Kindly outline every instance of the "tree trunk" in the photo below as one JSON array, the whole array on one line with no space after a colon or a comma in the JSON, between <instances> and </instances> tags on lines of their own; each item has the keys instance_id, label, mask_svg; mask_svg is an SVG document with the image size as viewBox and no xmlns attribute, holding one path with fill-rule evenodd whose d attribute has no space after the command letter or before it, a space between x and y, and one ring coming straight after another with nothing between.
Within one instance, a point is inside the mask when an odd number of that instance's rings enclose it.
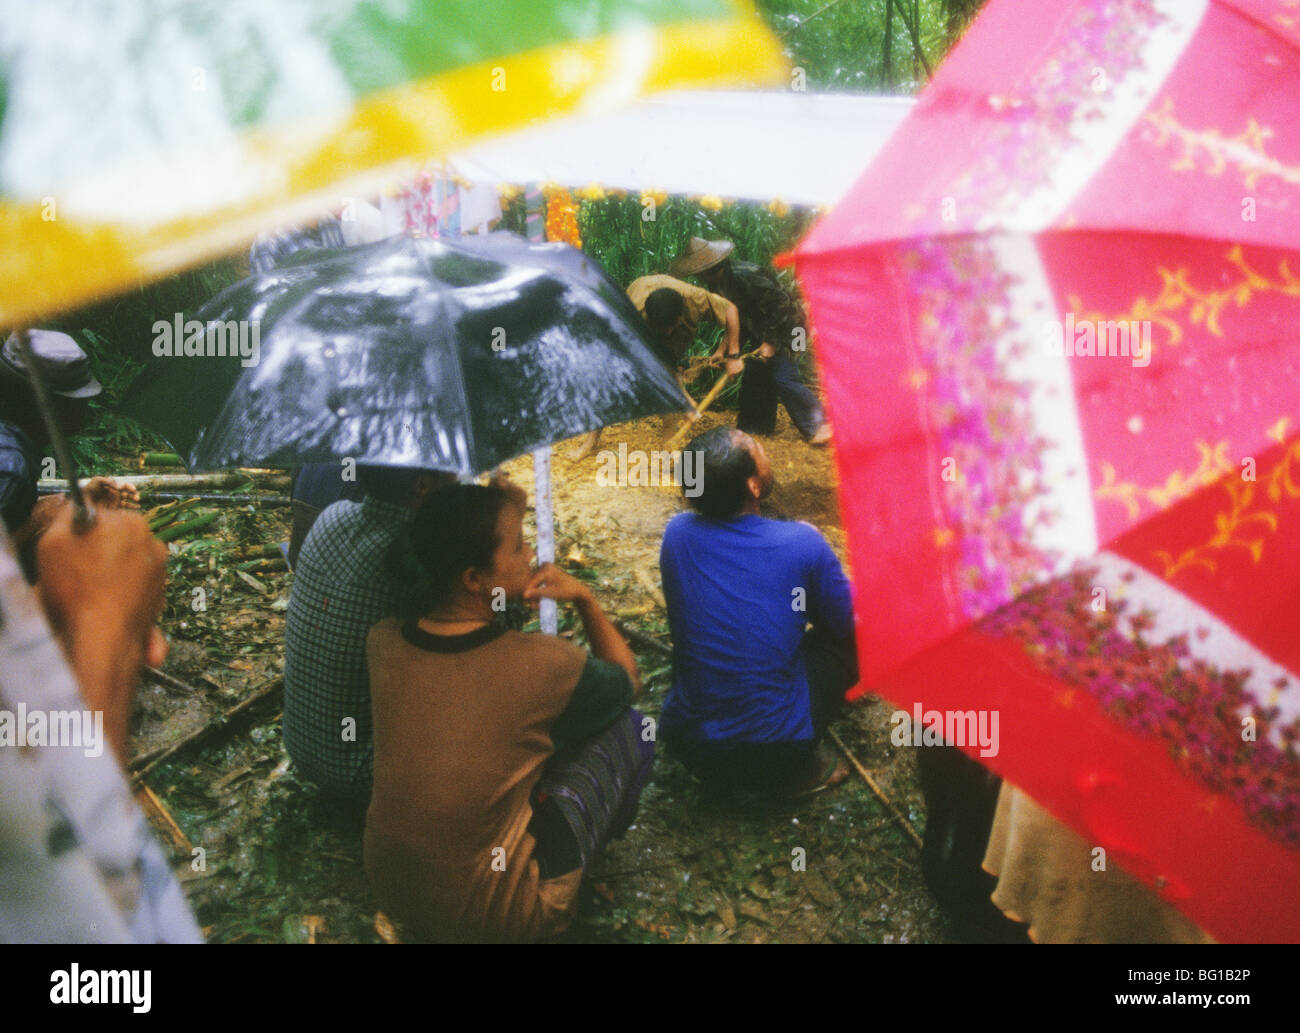
<instances>
[{"instance_id":1,"label":"tree trunk","mask_svg":"<svg viewBox=\"0 0 1300 1033\"><path fill-rule=\"evenodd\" d=\"M949 48L954 45L983 5L986 0L944 0L945 16L945 32Z\"/></svg>"},{"instance_id":2,"label":"tree trunk","mask_svg":"<svg viewBox=\"0 0 1300 1033\"><path fill-rule=\"evenodd\" d=\"M893 91L894 85L892 67L893 4L894 0L886 0L884 47L883 51L884 85L886 90Z\"/></svg>"}]
</instances>

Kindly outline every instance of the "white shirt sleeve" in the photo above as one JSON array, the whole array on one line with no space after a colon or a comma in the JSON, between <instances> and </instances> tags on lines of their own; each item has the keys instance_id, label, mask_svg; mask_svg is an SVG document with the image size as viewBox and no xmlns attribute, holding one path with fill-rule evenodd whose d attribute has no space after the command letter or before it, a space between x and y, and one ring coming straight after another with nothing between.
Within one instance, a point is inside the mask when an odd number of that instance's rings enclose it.
<instances>
[{"instance_id":1,"label":"white shirt sleeve","mask_svg":"<svg viewBox=\"0 0 1300 1033\"><path fill-rule=\"evenodd\" d=\"M131 793L99 723L98 742L93 739L94 720L34 594L23 578L7 535L0 526L0 941L21 943L128 942L201 942L202 938L180 888ZM33 714L43 713L49 739L53 737L52 716L63 715L62 728L77 726L85 734L76 745L23 745Z\"/></svg>"}]
</instances>

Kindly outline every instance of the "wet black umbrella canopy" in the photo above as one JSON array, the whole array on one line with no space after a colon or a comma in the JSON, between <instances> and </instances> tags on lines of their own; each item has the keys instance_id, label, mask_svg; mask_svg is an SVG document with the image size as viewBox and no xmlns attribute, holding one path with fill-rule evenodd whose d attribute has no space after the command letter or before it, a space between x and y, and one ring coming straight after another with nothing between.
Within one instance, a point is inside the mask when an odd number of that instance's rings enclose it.
<instances>
[{"instance_id":1,"label":"wet black umbrella canopy","mask_svg":"<svg viewBox=\"0 0 1300 1033\"><path fill-rule=\"evenodd\" d=\"M226 289L193 314L185 314L155 337L153 361L127 399L125 409L161 433L196 471L254 465L291 466L334 459L480 473L529 450L602 426L656 412L689 411L690 405L669 370L654 356L643 320L619 287L582 253L562 244L531 244L508 233L479 237L424 239L401 236L354 248L306 251Z\"/></svg>"}]
</instances>

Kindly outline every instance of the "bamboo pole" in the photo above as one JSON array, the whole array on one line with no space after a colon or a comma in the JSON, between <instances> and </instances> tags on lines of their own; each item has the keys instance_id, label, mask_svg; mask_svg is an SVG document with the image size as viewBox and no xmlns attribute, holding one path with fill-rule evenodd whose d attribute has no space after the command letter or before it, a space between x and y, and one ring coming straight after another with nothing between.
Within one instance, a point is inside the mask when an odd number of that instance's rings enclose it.
<instances>
[{"instance_id":1,"label":"bamboo pole","mask_svg":"<svg viewBox=\"0 0 1300 1033\"><path fill-rule=\"evenodd\" d=\"M288 474L251 470L241 471L194 474L148 474L117 476L112 478L116 483L135 486L142 494L148 489L158 489L162 490L202 486L217 488L237 487L251 480L255 480L260 488L288 491L290 486ZM43 479L38 482L38 490L46 493L65 492L69 490L68 481L61 479ZM78 483L84 488L90 478L81 478Z\"/></svg>"},{"instance_id":2,"label":"bamboo pole","mask_svg":"<svg viewBox=\"0 0 1300 1033\"><path fill-rule=\"evenodd\" d=\"M534 511L537 534L536 556L539 566L554 561L554 519L551 488L551 447L549 444L533 451L534 481ZM546 200L539 184L531 184L525 194L527 240L535 242L544 242L546 238L545 216ZM541 632L553 636L558 634L558 610L556 600L542 597L539 607L539 623Z\"/></svg>"},{"instance_id":3,"label":"bamboo pole","mask_svg":"<svg viewBox=\"0 0 1300 1033\"><path fill-rule=\"evenodd\" d=\"M901 823L909 837L919 849L923 848L923 841L909 820L898 808L837 734L834 730L828 728L827 733L876 796L882 801Z\"/></svg>"},{"instance_id":4,"label":"bamboo pole","mask_svg":"<svg viewBox=\"0 0 1300 1033\"><path fill-rule=\"evenodd\" d=\"M281 508L290 506L293 500L286 495L274 494L204 494L191 496L203 505L242 505L255 504L261 507L272 508ZM161 499L172 500L179 500L191 497L186 493L160 492L145 492L141 494L142 501L152 501Z\"/></svg>"},{"instance_id":5,"label":"bamboo pole","mask_svg":"<svg viewBox=\"0 0 1300 1033\"><path fill-rule=\"evenodd\" d=\"M144 513L145 518L150 521L159 516L165 516L164 505L172 505L192 499L203 505L255 505L266 508L282 508L290 506L293 501L289 496L281 494L249 493L238 494L220 493L201 493L145 490L140 493L140 501L153 507ZM65 494L61 489L41 487L37 493L43 497Z\"/></svg>"},{"instance_id":6,"label":"bamboo pole","mask_svg":"<svg viewBox=\"0 0 1300 1033\"><path fill-rule=\"evenodd\" d=\"M133 759L129 765L133 772L131 781L133 785L137 784L158 765L189 746L194 744L226 726L235 718L245 713L254 705L283 685L283 676L277 676L259 686L247 697L212 721L168 746Z\"/></svg>"}]
</instances>

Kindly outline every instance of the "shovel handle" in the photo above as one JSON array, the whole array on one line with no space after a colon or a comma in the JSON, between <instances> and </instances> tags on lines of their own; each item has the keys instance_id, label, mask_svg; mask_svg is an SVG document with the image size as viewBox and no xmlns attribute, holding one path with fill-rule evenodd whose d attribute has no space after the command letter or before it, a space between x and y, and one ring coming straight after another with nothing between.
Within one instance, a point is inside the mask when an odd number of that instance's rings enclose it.
<instances>
[{"instance_id":1,"label":"shovel handle","mask_svg":"<svg viewBox=\"0 0 1300 1033\"><path fill-rule=\"evenodd\" d=\"M682 423L677 430L667 441L665 446L668 451L674 451L681 446L690 430L700 417L711 405L726 386L731 381L731 374L724 371L722 375L715 383L711 389L697 406L695 412L686 416Z\"/></svg>"}]
</instances>

